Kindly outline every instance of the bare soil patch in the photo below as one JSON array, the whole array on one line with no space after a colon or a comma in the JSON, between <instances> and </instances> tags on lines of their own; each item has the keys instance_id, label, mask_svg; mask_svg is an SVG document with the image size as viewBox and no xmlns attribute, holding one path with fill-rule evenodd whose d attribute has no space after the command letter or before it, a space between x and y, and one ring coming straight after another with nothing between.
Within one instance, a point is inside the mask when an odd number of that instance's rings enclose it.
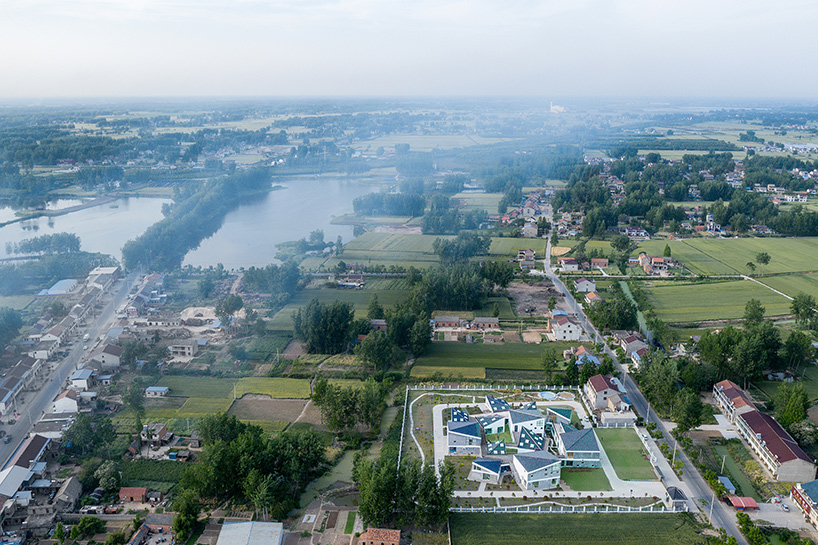
<instances>
[{"instance_id":1,"label":"bare soil patch","mask_svg":"<svg viewBox=\"0 0 818 545\"><path fill-rule=\"evenodd\" d=\"M299 356L306 355L307 353L306 349L300 341L293 339L288 344L285 348L282 355L287 360L296 360Z\"/></svg>"},{"instance_id":2,"label":"bare soil patch","mask_svg":"<svg viewBox=\"0 0 818 545\"><path fill-rule=\"evenodd\" d=\"M293 422L301 413L307 400L297 399L273 399L263 395L247 394L233 403L228 412L240 419L251 420L273 420Z\"/></svg>"},{"instance_id":3,"label":"bare soil patch","mask_svg":"<svg viewBox=\"0 0 818 545\"><path fill-rule=\"evenodd\" d=\"M554 296L558 302L562 301L562 295L555 289L550 281L543 280L534 284L528 284L520 282L514 282L508 288L508 292L513 301L515 313L519 316L533 315L534 316L544 316L548 311L548 302L550 297ZM529 312L525 311L529 308Z\"/></svg>"},{"instance_id":4,"label":"bare soil patch","mask_svg":"<svg viewBox=\"0 0 818 545\"><path fill-rule=\"evenodd\" d=\"M551 255L554 256L562 256L570 252L572 248L570 247L552 246L551 251Z\"/></svg>"}]
</instances>

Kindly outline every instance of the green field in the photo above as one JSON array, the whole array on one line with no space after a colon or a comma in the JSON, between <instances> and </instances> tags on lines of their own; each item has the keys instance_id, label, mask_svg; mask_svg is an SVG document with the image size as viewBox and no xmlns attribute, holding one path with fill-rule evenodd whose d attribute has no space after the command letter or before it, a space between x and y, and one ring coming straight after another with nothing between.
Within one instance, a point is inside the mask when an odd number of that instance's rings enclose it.
<instances>
[{"instance_id":1,"label":"green field","mask_svg":"<svg viewBox=\"0 0 818 545\"><path fill-rule=\"evenodd\" d=\"M540 370L541 366L542 355L546 347L551 347L561 352L571 346L573 343L559 342L544 343L540 345L520 343L507 343L495 345L490 345L476 343L470 344L455 342L434 342L427 350L425 355L417 359L413 369L420 367L475 368L520 369Z\"/></svg>"},{"instance_id":2,"label":"green field","mask_svg":"<svg viewBox=\"0 0 818 545\"><path fill-rule=\"evenodd\" d=\"M232 404L233 400L226 398L190 397L185 402L182 407L178 410L177 416L183 415L186 417L201 417L220 412L226 412Z\"/></svg>"},{"instance_id":3,"label":"green field","mask_svg":"<svg viewBox=\"0 0 818 545\"><path fill-rule=\"evenodd\" d=\"M674 282L657 283L652 287L643 286L643 290L648 296L650 302L659 318L670 323L681 323L723 319L739 319L743 316L746 303L751 298L758 299L765 308L767 317L790 314L790 300L754 282L747 280L737 280L704 284L689 284Z\"/></svg>"},{"instance_id":4,"label":"green field","mask_svg":"<svg viewBox=\"0 0 818 545\"><path fill-rule=\"evenodd\" d=\"M561 470L561 478L573 491L608 491L612 490L610 483L602 468L596 468L589 471L569 471L567 467Z\"/></svg>"},{"instance_id":5,"label":"green field","mask_svg":"<svg viewBox=\"0 0 818 545\"><path fill-rule=\"evenodd\" d=\"M547 244L547 240L540 238L505 238L493 237L489 251L491 255L515 257L520 249L533 249L536 253L536 258L540 259L544 257Z\"/></svg>"},{"instance_id":6,"label":"green field","mask_svg":"<svg viewBox=\"0 0 818 545\"><path fill-rule=\"evenodd\" d=\"M458 193L450 197L461 203L461 210L486 210L488 214L497 214L499 204L503 197L503 193Z\"/></svg>"},{"instance_id":7,"label":"green field","mask_svg":"<svg viewBox=\"0 0 818 545\"><path fill-rule=\"evenodd\" d=\"M299 308L306 306L314 297L323 303L330 303L337 300L354 305L356 317L365 317L369 303L373 295L377 295L380 304L385 307L390 307L405 300L409 292L399 289L390 289L386 290L372 289L368 286L363 290L345 289L306 289L301 291L268 322L268 329L279 331L292 330L292 318ZM374 283L385 282L377 279L370 282Z\"/></svg>"},{"instance_id":8,"label":"green field","mask_svg":"<svg viewBox=\"0 0 818 545\"><path fill-rule=\"evenodd\" d=\"M762 283L793 297L802 292L806 293L818 298L818 274L799 274L795 275L787 275L767 276L757 279Z\"/></svg>"},{"instance_id":9,"label":"green field","mask_svg":"<svg viewBox=\"0 0 818 545\"><path fill-rule=\"evenodd\" d=\"M395 134L375 138L370 140L358 141L352 147L358 151L367 150L374 153L379 147L383 147L387 150L394 150L395 144L409 144L412 151L426 152L438 149L447 149L464 148L481 145L487 145L511 141L515 139L487 137L475 135L458 134L444 135L403 135Z\"/></svg>"},{"instance_id":10,"label":"green field","mask_svg":"<svg viewBox=\"0 0 818 545\"><path fill-rule=\"evenodd\" d=\"M411 376L418 378L428 378L439 372L444 377L461 377L465 379L482 379L486 378L485 368L481 367L457 367L435 366L421 366L415 365L412 369Z\"/></svg>"},{"instance_id":11,"label":"green field","mask_svg":"<svg viewBox=\"0 0 818 545\"><path fill-rule=\"evenodd\" d=\"M808 396L811 401L818 401L818 368L814 365L809 365L804 370L799 372L803 375L802 383L806 391ZM772 398L774 398L778 390L784 382L778 381L768 381L764 380L755 383L763 392Z\"/></svg>"},{"instance_id":12,"label":"green field","mask_svg":"<svg viewBox=\"0 0 818 545\"><path fill-rule=\"evenodd\" d=\"M814 257L818 252L818 238L762 238L716 239L697 238L671 241L659 240L651 240L640 243L639 249L651 255L661 255L666 244L670 245L673 258L683 263L686 268L695 273L708 275L717 274L747 274L746 263L755 262L757 253L766 252L772 257L769 265L763 267L756 263L756 274L765 273L782 273L818 270Z\"/></svg>"},{"instance_id":13,"label":"green field","mask_svg":"<svg viewBox=\"0 0 818 545\"><path fill-rule=\"evenodd\" d=\"M241 397L245 394L257 394L268 395L272 398L287 399L307 399L310 395L309 379L251 377L234 380L204 377L168 376L161 379L157 385L162 386L168 386L170 390L170 396L177 397L200 398L208 398L215 401L226 400L232 401L235 387L235 397Z\"/></svg>"},{"instance_id":14,"label":"green field","mask_svg":"<svg viewBox=\"0 0 818 545\"><path fill-rule=\"evenodd\" d=\"M18 295L14 296L0 296L0 307L7 307L12 308L17 310L21 310L28 306L35 298L30 295Z\"/></svg>"},{"instance_id":15,"label":"green field","mask_svg":"<svg viewBox=\"0 0 818 545\"><path fill-rule=\"evenodd\" d=\"M656 475L652 468L650 461L645 459L644 448L639 438L634 430L629 428L597 428L596 433L619 478L623 480L656 480Z\"/></svg>"},{"instance_id":16,"label":"green field","mask_svg":"<svg viewBox=\"0 0 818 545\"><path fill-rule=\"evenodd\" d=\"M485 544L500 545L596 545L602 543L609 545L692 545L705 542L692 517L685 514L568 514L476 513L472 514L454 513L450 516L451 545L481 545Z\"/></svg>"}]
</instances>

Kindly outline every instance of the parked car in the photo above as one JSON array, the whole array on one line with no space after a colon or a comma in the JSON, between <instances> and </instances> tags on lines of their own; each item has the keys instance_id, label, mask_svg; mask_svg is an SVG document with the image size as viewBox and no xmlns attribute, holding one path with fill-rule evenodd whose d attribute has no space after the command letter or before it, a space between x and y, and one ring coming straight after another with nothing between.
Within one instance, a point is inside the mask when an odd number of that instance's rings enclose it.
<instances>
[{"instance_id":1,"label":"parked car","mask_svg":"<svg viewBox=\"0 0 818 545\"><path fill-rule=\"evenodd\" d=\"M4 444L7 444L11 442L12 436L10 435L6 435L3 439Z\"/></svg>"},{"instance_id":2,"label":"parked car","mask_svg":"<svg viewBox=\"0 0 818 545\"><path fill-rule=\"evenodd\" d=\"M787 504L783 503L781 504L782 508L785 512L789 512L789 506Z\"/></svg>"}]
</instances>

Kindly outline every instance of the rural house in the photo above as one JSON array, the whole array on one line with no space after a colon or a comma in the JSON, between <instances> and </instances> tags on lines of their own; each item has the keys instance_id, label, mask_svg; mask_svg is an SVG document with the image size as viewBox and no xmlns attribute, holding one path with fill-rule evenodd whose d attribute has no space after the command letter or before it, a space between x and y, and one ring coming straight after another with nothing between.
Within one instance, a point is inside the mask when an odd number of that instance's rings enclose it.
<instances>
[{"instance_id":1,"label":"rural house","mask_svg":"<svg viewBox=\"0 0 818 545\"><path fill-rule=\"evenodd\" d=\"M145 393L146 397L164 397L168 395L170 390L169 387L163 386L152 386L145 389Z\"/></svg>"},{"instance_id":2,"label":"rural house","mask_svg":"<svg viewBox=\"0 0 818 545\"><path fill-rule=\"evenodd\" d=\"M376 528L369 528L358 537L358 545L400 545L400 540L401 534L400 530L396 530Z\"/></svg>"},{"instance_id":3,"label":"rural house","mask_svg":"<svg viewBox=\"0 0 818 545\"><path fill-rule=\"evenodd\" d=\"M499 319L495 317L479 317L474 319L471 323L471 328L474 329L485 330L500 331Z\"/></svg>"},{"instance_id":4,"label":"rural house","mask_svg":"<svg viewBox=\"0 0 818 545\"><path fill-rule=\"evenodd\" d=\"M59 414L73 414L78 412L78 402L77 391L69 389L59 394L52 404L52 413Z\"/></svg>"},{"instance_id":5,"label":"rural house","mask_svg":"<svg viewBox=\"0 0 818 545\"><path fill-rule=\"evenodd\" d=\"M89 368L83 368L76 371L70 376L71 388L80 391L85 391L93 388L96 384L96 371Z\"/></svg>"},{"instance_id":6,"label":"rural house","mask_svg":"<svg viewBox=\"0 0 818 545\"><path fill-rule=\"evenodd\" d=\"M461 319L456 316L438 316L433 319L435 329L442 328L461 328Z\"/></svg>"},{"instance_id":7,"label":"rural house","mask_svg":"<svg viewBox=\"0 0 818 545\"><path fill-rule=\"evenodd\" d=\"M473 462L468 479L471 480L481 482L485 481L491 484L499 484L502 474L502 464L500 460L491 458L476 458Z\"/></svg>"},{"instance_id":8,"label":"rural house","mask_svg":"<svg viewBox=\"0 0 818 545\"><path fill-rule=\"evenodd\" d=\"M145 503L147 494L147 488L137 487L122 487L119 492L119 498L121 502L132 502Z\"/></svg>"},{"instance_id":9,"label":"rural house","mask_svg":"<svg viewBox=\"0 0 818 545\"><path fill-rule=\"evenodd\" d=\"M619 394L619 390L609 377L597 374L589 378L583 389L583 393L590 407L594 410L605 409L609 407L609 398Z\"/></svg>"},{"instance_id":10,"label":"rural house","mask_svg":"<svg viewBox=\"0 0 818 545\"><path fill-rule=\"evenodd\" d=\"M552 489L559 485L561 463L559 459L544 450L529 453L513 455L512 462L513 473L516 481L523 490Z\"/></svg>"},{"instance_id":11,"label":"rural house","mask_svg":"<svg viewBox=\"0 0 818 545\"><path fill-rule=\"evenodd\" d=\"M738 415L755 410L755 406L747 394L738 386L730 380L724 380L714 385L713 390L714 397L718 404L720 410L728 419L731 423L735 423L735 419Z\"/></svg>"},{"instance_id":12,"label":"rural house","mask_svg":"<svg viewBox=\"0 0 818 545\"><path fill-rule=\"evenodd\" d=\"M481 453L481 448L482 438L479 426L476 422L450 422L448 423L447 438L449 454L456 455L470 455L479 456Z\"/></svg>"},{"instance_id":13,"label":"rural house","mask_svg":"<svg viewBox=\"0 0 818 545\"><path fill-rule=\"evenodd\" d=\"M585 293L592 292L596 291L595 281L583 277L578 279L574 280L574 284L575 290L579 293Z\"/></svg>"},{"instance_id":14,"label":"rural house","mask_svg":"<svg viewBox=\"0 0 818 545\"><path fill-rule=\"evenodd\" d=\"M577 430L571 426L558 423L554 426L554 438L564 467L575 467L596 468L600 467L600 447L594 432L593 428Z\"/></svg>"},{"instance_id":15,"label":"rural house","mask_svg":"<svg viewBox=\"0 0 818 545\"><path fill-rule=\"evenodd\" d=\"M113 344L106 344L102 347L100 347L93 351L89 356L91 360L100 363L103 369L112 369L120 367L121 360L122 348Z\"/></svg>"},{"instance_id":16,"label":"rural house","mask_svg":"<svg viewBox=\"0 0 818 545\"><path fill-rule=\"evenodd\" d=\"M812 463L812 459L800 448L796 442L772 416L754 410L739 414L736 419L736 423L739 433L757 457L776 480L788 482L805 482L815 480L816 466Z\"/></svg>"},{"instance_id":17,"label":"rural house","mask_svg":"<svg viewBox=\"0 0 818 545\"><path fill-rule=\"evenodd\" d=\"M554 340L561 341L579 341L582 333L582 327L575 321L566 317L562 317L557 319L552 319L549 323Z\"/></svg>"}]
</instances>

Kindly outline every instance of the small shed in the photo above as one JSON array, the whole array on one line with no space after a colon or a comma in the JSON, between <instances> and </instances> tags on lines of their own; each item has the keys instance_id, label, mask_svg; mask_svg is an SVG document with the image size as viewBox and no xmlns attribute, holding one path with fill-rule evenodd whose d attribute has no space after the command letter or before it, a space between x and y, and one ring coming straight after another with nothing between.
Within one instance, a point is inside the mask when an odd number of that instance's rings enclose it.
<instances>
[{"instance_id":1,"label":"small shed","mask_svg":"<svg viewBox=\"0 0 818 545\"><path fill-rule=\"evenodd\" d=\"M736 488L730 480L730 479L725 476L719 476L718 479L725 487L726 490L729 495L734 496L736 493Z\"/></svg>"},{"instance_id":2,"label":"small shed","mask_svg":"<svg viewBox=\"0 0 818 545\"><path fill-rule=\"evenodd\" d=\"M726 500L734 507L740 511L752 510L753 509L757 510L758 506L756 502L753 498L747 497L730 496Z\"/></svg>"}]
</instances>

